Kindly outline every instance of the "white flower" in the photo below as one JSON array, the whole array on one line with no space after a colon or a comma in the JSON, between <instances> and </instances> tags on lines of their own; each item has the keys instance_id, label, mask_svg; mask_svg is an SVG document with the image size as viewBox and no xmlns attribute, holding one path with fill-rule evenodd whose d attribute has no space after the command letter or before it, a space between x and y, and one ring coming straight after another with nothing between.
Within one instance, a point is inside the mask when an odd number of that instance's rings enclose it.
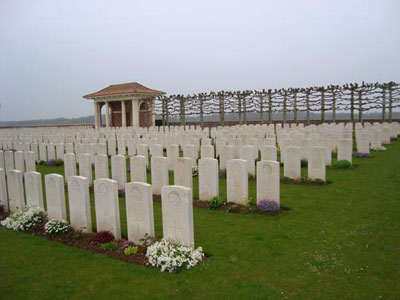
<instances>
[{"instance_id":1,"label":"white flower","mask_svg":"<svg viewBox=\"0 0 400 300\"><path fill-rule=\"evenodd\" d=\"M46 233L51 234L65 233L68 231L69 227L68 223L65 220L61 219L60 220L52 219L46 223L44 228L45 228Z\"/></svg>"},{"instance_id":2,"label":"white flower","mask_svg":"<svg viewBox=\"0 0 400 300\"><path fill-rule=\"evenodd\" d=\"M149 260L149 264L160 269L163 272L167 271L170 272L174 272L182 267L191 268L197 265L204 258L204 254L201 247L195 249L181 245L169 243L164 239L159 242L157 242L147 248L146 256Z\"/></svg>"},{"instance_id":3,"label":"white flower","mask_svg":"<svg viewBox=\"0 0 400 300\"><path fill-rule=\"evenodd\" d=\"M21 230L21 231L29 229L35 224L39 223L45 220L47 215L45 211L43 211L40 207L36 206L25 206L22 212L17 212L11 215L3 221L0 222L0 224L8 229L17 230Z\"/></svg>"}]
</instances>

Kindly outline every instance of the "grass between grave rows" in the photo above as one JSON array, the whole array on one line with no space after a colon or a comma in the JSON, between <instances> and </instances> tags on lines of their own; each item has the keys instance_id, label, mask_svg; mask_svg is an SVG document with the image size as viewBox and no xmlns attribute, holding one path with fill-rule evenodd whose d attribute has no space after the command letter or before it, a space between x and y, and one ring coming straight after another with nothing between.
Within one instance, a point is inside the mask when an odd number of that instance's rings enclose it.
<instances>
[{"instance_id":1,"label":"grass between grave rows","mask_svg":"<svg viewBox=\"0 0 400 300\"><path fill-rule=\"evenodd\" d=\"M322 187L306 185L281 184L281 204L292 208L281 215L273 217L257 215L241 215L203 209L194 209L194 225L196 246L201 246L211 257L193 269L185 270L177 275L167 274L140 266L128 264L33 236L0 228L0 299L62 299L183 298L279 298L346 298L350 299L380 298L398 299L400 295L400 178L400 140L386 147L387 151L373 153L371 158L354 158L354 163L360 167L349 170L327 170L327 179L334 183ZM162 233L161 205L154 202L156 232ZM38 170L43 174L52 173L63 174L63 167L38 166ZM122 234L126 236L126 218L124 198L120 198ZM255 182L249 182L249 196L255 198ZM221 196L226 194L225 180L220 180ZM94 204L91 198L93 223L95 226ZM197 178L194 182L194 196L197 195Z\"/></svg>"}]
</instances>

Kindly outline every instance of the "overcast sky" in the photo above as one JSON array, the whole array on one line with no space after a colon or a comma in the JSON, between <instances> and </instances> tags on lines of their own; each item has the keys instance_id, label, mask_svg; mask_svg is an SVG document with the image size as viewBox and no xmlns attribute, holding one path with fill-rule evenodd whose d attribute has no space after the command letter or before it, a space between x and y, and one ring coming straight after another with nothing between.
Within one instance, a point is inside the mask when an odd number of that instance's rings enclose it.
<instances>
[{"instance_id":1,"label":"overcast sky","mask_svg":"<svg viewBox=\"0 0 400 300\"><path fill-rule=\"evenodd\" d=\"M400 0L395 0L277 1L220 1L216 0L186 1L101 1L67 0L61 1L21 0L0 0L0 120L4 121L84 116L94 114L92 101L83 99L82 95L100 90L108 85L136 81L148 87L164 91L169 94L206 92L210 91L312 86L353 82L400 81Z\"/></svg>"}]
</instances>

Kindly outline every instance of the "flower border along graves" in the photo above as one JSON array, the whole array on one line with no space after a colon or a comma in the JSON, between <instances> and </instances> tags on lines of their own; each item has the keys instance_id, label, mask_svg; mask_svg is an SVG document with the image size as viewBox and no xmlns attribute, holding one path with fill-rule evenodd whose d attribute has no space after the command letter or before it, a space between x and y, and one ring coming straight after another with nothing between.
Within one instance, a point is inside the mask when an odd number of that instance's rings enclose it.
<instances>
[{"instance_id":1,"label":"flower border along graves","mask_svg":"<svg viewBox=\"0 0 400 300\"><path fill-rule=\"evenodd\" d=\"M159 268L161 272L178 273L182 270L191 268L195 266L207 257L201 247L196 248L175 244L159 238L159 234L155 232L155 237L146 236L141 240L141 244L136 245L131 241L123 239L116 241L113 234L108 231L101 231L97 233L84 233L78 230L74 230L65 220L46 220L47 214L40 207L34 206L25 206L22 212L17 212L11 215L0 206L0 224L8 229L23 231L34 236L40 236L72 247L79 248L95 253L103 254L108 257L130 263L138 264L151 268Z\"/></svg>"}]
</instances>

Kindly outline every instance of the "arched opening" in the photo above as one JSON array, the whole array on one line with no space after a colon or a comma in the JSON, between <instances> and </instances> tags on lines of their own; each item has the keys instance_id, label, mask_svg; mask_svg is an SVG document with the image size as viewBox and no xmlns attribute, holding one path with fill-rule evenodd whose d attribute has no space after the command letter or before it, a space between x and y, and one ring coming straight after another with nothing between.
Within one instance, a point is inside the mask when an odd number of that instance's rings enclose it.
<instances>
[{"instance_id":1,"label":"arched opening","mask_svg":"<svg viewBox=\"0 0 400 300\"><path fill-rule=\"evenodd\" d=\"M149 102L145 100L145 101L142 102L139 107L139 126L142 127L148 127L152 125L152 120L151 107L149 106Z\"/></svg>"}]
</instances>

